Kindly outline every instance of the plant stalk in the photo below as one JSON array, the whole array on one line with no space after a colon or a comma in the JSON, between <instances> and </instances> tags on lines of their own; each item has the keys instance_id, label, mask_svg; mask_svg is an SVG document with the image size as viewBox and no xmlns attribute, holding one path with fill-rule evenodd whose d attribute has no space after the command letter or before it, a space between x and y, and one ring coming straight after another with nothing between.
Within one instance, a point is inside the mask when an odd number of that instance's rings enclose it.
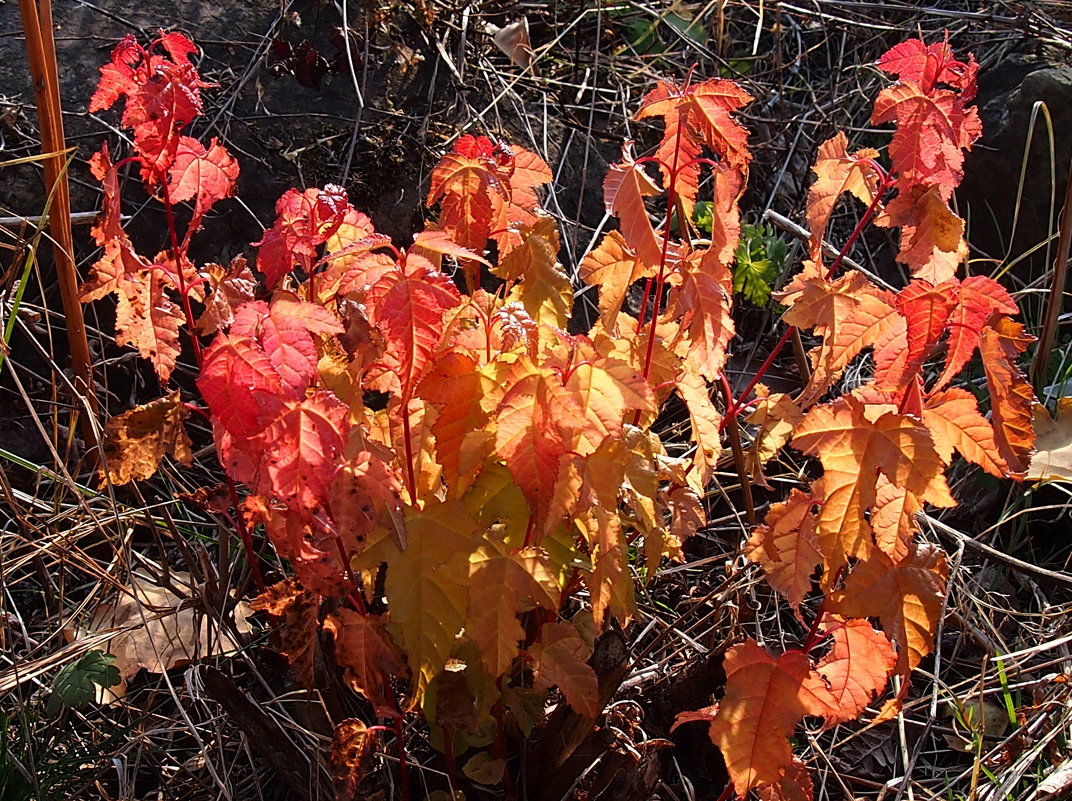
<instances>
[{"instance_id":1,"label":"plant stalk","mask_svg":"<svg viewBox=\"0 0 1072 801\"><path fill-rule=\"evenodd\" d=\"M20 0L19 4L26 40L27 56L34 88L41 134L42 153L51 154L43 161L47 191L53 198L53 211L48 217L53 246L53 254L66 324L71 363L76 386L85 398L89 413L80 415L83 436L89 458L96 462L98 441L94 423L100 409L95 395L91 359L78 289L79 282L74 260L69 189L65 167L65 142L53 30L51 0Z\"/></svg>"}]
</instances>

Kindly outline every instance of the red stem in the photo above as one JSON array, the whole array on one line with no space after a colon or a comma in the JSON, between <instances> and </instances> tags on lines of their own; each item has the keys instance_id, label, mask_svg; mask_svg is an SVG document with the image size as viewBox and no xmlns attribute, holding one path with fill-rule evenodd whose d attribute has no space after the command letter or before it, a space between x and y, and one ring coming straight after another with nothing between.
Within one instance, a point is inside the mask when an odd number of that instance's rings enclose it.
<instances>
[{"instance_id":1,"label":"red stem","mask_svg":"<svg viewBox=\"0 0 1072 801\"><path fill-rule=\"evenodd\" d=\"M408 770L408 764L403 734L403 717L400 706L389 681L385 680L384 685L387 700L399 713L392 718L392 728L395 734L399 765L399 778L402 801L409 801L410 793Z\"/></svg>"},{"instance_id":2,"label":"red stem","mask_svg":"<svg viewBox=\"0 0 1072 801\"><path fill-rule=\"evenodd\" d=\"M255 582L259 592L263 592L265 588L264 580L259 568L257 556L253 548L252 538L241 510L241 505L234 482L228 474L227 482L232 502L236 512L234 521L237 525L238 531L249 559Z\"/></svg>"},{"instance_id":3,"label":"red stem","mask_svg":"<svg viewBox=\"0 0 1072 801\"><path fill-rule=\"evenodd\" d=\"M187 237L181 249L179 244L174 216L174 211L168 190L166 176L161 176L160 183L172 247L172 255L175 265L179 292L186 321L194 351L195 359L200 371L203 361L203 356L201 346L195 331L195 323L189 296L189 289L186 285L183 263L186 252Z\"/></svg>"},{"instance_id":4,"label":"red stem","mask_svg":"<svg viewBox=\"0 0 1072 801\"><path fill-rule=\"evenodd\" d=\"M876 212L881 199L893 183L889 175L883 175L882 179L873 199L827 271L825 278L829 279L841 265L844 259ZM720 431L725 429L728 424L736 418L755 386L761 381L793 334L795 327L790 326L786 330L731 409L728 409L720 425Z\"/></svg>"}]
</instances>

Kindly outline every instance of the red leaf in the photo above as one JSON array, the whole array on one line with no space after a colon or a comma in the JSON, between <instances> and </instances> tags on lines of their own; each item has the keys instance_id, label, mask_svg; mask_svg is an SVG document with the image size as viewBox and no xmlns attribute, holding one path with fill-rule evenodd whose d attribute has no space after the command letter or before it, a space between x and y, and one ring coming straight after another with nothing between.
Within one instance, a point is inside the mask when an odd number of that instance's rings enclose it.
<instances>
[{"instance_id":1,"label":"red leaf","mask_svg":"<svg viewBox=\"0 0 1072 801\"><path fill-rule=\"evenodd\" d=\"M399 377L402 396L409 399L424 370L436 355L448 319L446 313L460 303L460 294L447 277L437 271L405 277L400 273L387 273L369 290L366 301L370 310L369 320L379 328L386 344L385 358L390 369Z\"/></svg>"},{"instance_id":2,"label":"red leaf","mask_svg":"<svg viewBox=\"0 0 1072 801\"><path fill-rule=\"evenodd\" d=\"M216 202L233 194L239 170L237 163L215 137L207 149L197 140L185 136L180 138L175 157L170 169L168 190L171 202L181 202L196 198L196 213L201 216Z\"/></svg>"},{"instance_id":3,"label":"red leaf","mask_svg":"<svg viewBox=\"0 0 1072 801\"><path fill-rule=\"evenodd\" d=\"M879 59L877 66L884 71L897 76L903 80L916 82L928 93L939 82L961 90L964 102L969 102L974 97L976 77L978 68L973 56L969 55L969 61L965 63L955 60L952 49L947 42L937 42L928 46L919 39L911 39L895 45Z\"/></svg>"},{"instance_id":4,"label":"red leaf","mask_svg":"<svg viewBox=\"0 0 1072 801\"><path fill-rule=\"evenodd\" d=\"M945 387L966 365L979 345L981 333L985 324L992 314L996 312L1008 315L1017 315L1019 310L1015 302L1004 288L994 280L983 276L971 276L960 282L959 301L949 320L948 352L946 366L933 389L935 391Z\"/></svg>"},{"instance_id":5,"label":"red leaf","mask_svg":"<svg viewBox=\"0 0 1072 801\"><path fill-rule=\"evenodd\" d=\"M101 77L97 88L90 101L89 112L93 113L110 108L122 97L135 90L137 85L134 80L136 67L144 56L144 52L133 34L127 34L112 51L111 60L100 68Z\"/></svg>"},{"instance_id":6,"label":"red leaf","mask_svg":"<svg viewBox=\"0 0 1072 801\"><path fill-rule=\"evenodd\" d=\"M261 301L244 304L237 309L230 333L234 337L249 336L256 339L271 363L280 379L280 392L294 399L300 398L317 374L318 353L311 334L326 335L342 333L344 329L339 321L323 307L297 299L286 293L279 293L270 306Z\"/></svg>"},{"instance_id":7,"label":"red leaf","mask_svg":"<svg viewBox=\"0 0 1072 801\"><path fill-rule=\"evenodd\" d=\"M268 482L273 494L293 508L311 509L324 504L345 442L343 434L349 409L330 392L319 391L300 401L286 404L283 413L269 425L262 437Z\"/></svg>"},{"instance_id":8,"label":"red leaf","mask_svg":"<svg viewBox=\"0 0 1072 801\"><path fill-rule=\"evenodd\" d=\"M872 122L877 124L896 121L897 127L889 147L893 167L903 187L919 184L938 187L941 199L947 201L962 178L963 154L981 134L981 125L975 107L964 108L962 99L949 90L937 90L927 93L915 82L903 82L882 91L875 102Z\"/></svg>"},{"instance_id":9,"label":"red leaf","mask_svg":"<svg viewBox=\"0 0 1072 801\"><path fill-rule=\"evenodd\" d=\"M278 374L258 341L250 335L235 336L220 333L204 355L203 365L197 384L215 419L234 437L246 439L261 432L281 411L282 384Z\"/></svg>"},{"instance_id":10,"label":"red leaf","mask_svg":"<svg viewBox=\"0 0 1072 801\"><path fill-rule=\"evenodd\" d=\"M281 278L299 264L311 271L317 250L340 228L352 208L342 187L328 183L323 189L310 188L302 192L290 188L276 203L277 218L274 224L254 246L259 247L257 267L264 275L268 288L272 289Z\"/></svg>"},{"instance_id":11,"label":"red leaf","mask_svg":"<svg viewBox=\"0 0 1072 801\"><path fill-rule=\"evenodd\" d=\"M571 392L563 385L558 373L546 368L541 370L524 361L518 370L525 370L506 392L497 412L496 450L503 459L528 501L537 525L537 531L542 534L545 527L557 521L547 519L549 508L554 497L560 471L565 463L577 433L587 427L588 423Z\"/></svg>"},{"instance_id":12,"label":"red leaf","mask_svg":"<svg viewBox=\"0 0 1072 801\"><path fill-rule=\"evenodd\" d=\"M896 307L907 322L907 358L909 371L918 371L929 355L946 328L949 317L958 302L958 283L948 282L935 286L917 279L913 281L896 296Z\"/></svg>"}]
</instances>

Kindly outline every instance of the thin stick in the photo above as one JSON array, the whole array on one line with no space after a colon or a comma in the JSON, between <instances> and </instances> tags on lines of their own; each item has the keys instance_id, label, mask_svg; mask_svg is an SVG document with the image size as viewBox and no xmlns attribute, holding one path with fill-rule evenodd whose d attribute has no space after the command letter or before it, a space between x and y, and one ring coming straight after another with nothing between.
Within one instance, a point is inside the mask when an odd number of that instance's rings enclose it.
<instances>
[{"instance_id":1,"label":"thin stick","mask_svg":"<svg viewBox=\"0 0 1072 801\"><path fill-rule=\"evenodd\" d=\"M1055 337L1062 308L1067 278L1067 269L1072 239L1072 164L1070 169L1064 205L1060 220L1058 249L1053 268L1053 275L1046 310L1035 356L1030 369L1032 382L1038 392L1043 389L1041 383L1047 376L1050 352Z\"/></svg>"},{"instance_id":2,"label":"thin stick","mask_svg":"<svg viewBox=\"0 0 1072 801\"><path fill-rule=\"evenodd\" d=\"M64 154L66 150L52 24L51 0L20 0L20 10L26 39L27 55L34 87L42 141L42 152L51 155L44 160L44 173L49 194L53 197L53 208L49 216L50 231L54 242L53 253L65 319L75 385L85 398L90 415L81 414L81 425L86 447L91 459L96 460L97 437L93 424L99 408L94 389L91 360L81 305L78 295L78 278L74 262L69 189L66 175Z\"/></svg>"}]
</instances>

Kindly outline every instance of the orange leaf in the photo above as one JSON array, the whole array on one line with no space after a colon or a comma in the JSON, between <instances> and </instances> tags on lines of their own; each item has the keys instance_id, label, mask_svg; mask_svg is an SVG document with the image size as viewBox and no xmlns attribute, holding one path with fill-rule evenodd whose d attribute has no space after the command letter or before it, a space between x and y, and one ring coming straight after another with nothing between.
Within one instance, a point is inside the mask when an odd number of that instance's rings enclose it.
<instances>
[{"instance_id":1,"label":"orange leaf","mask_svg":"<svg viewBox=\"0 0 1072 801\"><path fill-rule=\"evenodd\" d=\"M233 323L236 309L243 304L253 300L258 286L257 281L243 256L236 256L228 267L210 263L204 268L212 288L212 293L205 302L205 309L196 322L197 333L207 335L228 327Z\"/></svg>"},{"instance_id":2,"label":"orange leaf","mask_svg":"<svg viewBox=\"0 0 1072 801\"><path fill-rule=\"evenodd\" d=\"M710 725L711 738L721 751L736 792L742 797L758 785L778 783L792 762L792 752L788 738L805 715L822 716L831 703L830 693L812 670L808 656L800 651L788 651L775 659L752 639L727 650L724 662L727 680L726 692Z\"/></svg>"},{"instance_id":3,"label":"orange leaf","mask_svg":"<svg viewBox=\"0 0 1072 801\"><path fill-rule=\"evenodd\" d=\"M835 613L855 618L878 617L885 632L898 646L897 673L907 676L932 649L937 624L943 603L949 569L943 552L935 546L922 543L913 547L905 558L896 563L883 553L876 550L870 558L857 564L848 575L843 588L832 592L828 597L828 608Z\"/></svg>"},{"instance_id":4,"label":"orange leaf","mask_svg":"<svg viewBox=\"0 0 1072 801\"><path fill-rule=\"evenodd\" d=\"M815 529L818 521L814 509L820 498L793 488L787 500L772 505L763 523L753 531L746 545L745 555L749 560L762 566L770 586L785 597L794 610L799 610L799 606L812 587L812 578L823 558L818 546Z\"/></svg>"},{"instance_id":5,"label":"orange leaf","mask_svg":"<svg viewBox=\"0 0 1072 801\"><path fill-rule=\"evenodd\" d=\"M684 208L685 216L691 217L695 204L702 164L697 160L706 148L719 159L715 177L716 187L716 199L731 196L735 200L742 190L751 156L747 143L747 131L730 114L752 101L752 97L732 81L714 79L702 82L679 85L662 80L644 98L635 119L661 116L664 120L664 133L655 153L668 188L672 178L676 179L674 189ZM726 244L728 253L722 260L728 260L736 247L736 233ZM714 224L721 222L716 211Z\"/></svg>"},{"instance_id":6,"label":"orange leaf","mask_svg":"<svg viewBox=\"0 0 1072 801\"><path fill-rule=\"evenodd\" d=\"M605 326L610 326L617 318L629 287L637 280L653 276L656 272L653 265L645 264L629 246L620 232L611 230L604 236L599 245L585 256L579 267L579 277L586 285L599 287L598 307Z\"/></svg>"},{"instance_id":7,"label":"orange leaf","mask_svg":"<svg viewBox=\"0 0 1072 801\"><path fill-rule=\"evenodd\" d=\"M854 720L862 714L875 695L882 693L897 659L889 640L881 633L874 630L866 620L857 619L848 621L832 630L833 649L818 662L817 669L829 683L834 704L826 714L825 728Z\"/></svg>"},{"instance_id":8,"label":"orange leaf","mask_svg":"<svg viewBox=\"0 0 1072 801\"><path fill-rule=\"evenodd\" d=\"M491 272L514 284L507 298L507 304L518 300L536 323L562 329L568 325L573 303L572 283L557 260L560 244L557 223L553 217L542 213L519 233L520 243L499 259L499 265Z\"/></svg>"},{"instance_id":9,"label":"orange leaf","mask_svg":"<svg viewBox=\"0 0 1072 801\"><path fill-rule=\"evenodd\" d=\"M997 316L983 329L979 348L992 404L991 419L998 453L1005 461L1014 478L1022 476L1028 468L1035 441L1033 419L1034 391L1015 362L1035 338L1024 333L1022 325L1002 316Z\"/></svg>"},{"instance_id":10,"label":"orange leaf","mask_svg":"<svg viewBox=\"0 0 1072 801\"><path fill-rule=\"evenodd\" d=\"M594 508L577 515L574 522L589 543L592 561L592 573L586 579L591 599L593 619L598 630L603 626L608 614L617 619L620 625L626 626L635 612L635 603L633 581L628 568L628 554L627 543L622 536L621 520L617 512Z\"/></svg>"},{"instance_id":11,"label":"orange leaf","mask_svg":"<svg viewBox=\"0 0 1072 801\"><path fill-rule=\"evenodd\" d=\"M517 617L518 613L539 606L546 610L557 611L559 602L559 588L549 566L547 554L531 547L514 552L501 538L501 528L491 527L480 545L470 558L469 575L469 609L465 627L467 636L478 646L482 660L491 678L496 679L508 671L519 651L519 643L526 638Z\"/></svg>"},{"instance_id":12,"label":"orange leaf","mask_svg":"<svg viewBox=\"0 0 1072 801\"><path fill-rule=\"evenodd\" d=\"M553 622L542 625L540 642L529 649L534 661L535 683L538 688L558 687L571 707L580 715L594 721L602 710L600 704L598 681L593 668L586 662L593 651L574 626L568 623Z\"/></svg>"},{"instance_id":13,"label":"orange leaf","mask_svg":"<svg viewBox=\"0 0 1072 801\"><path fill-rule=\"evenodd\" d=\"M795 757L779 781L768 785L762 785L756 789L756 794L760 801L812 801L813 795L813 785L805 765Z\"/></svg>"},{"instance_id":14,"label":"orange leaf","mask_svg":"<svg viewBox=\"0 0 1072 801\"><path fill-rule=\"evenodd\" d=\"M177 390L168 395L128 411L109 420L106 426L103 446L106 458L108 480L120 486L134 480L145 480L154 475L166 454L170 453L180 463L190 467L193 459L190 440L185 430L184 421L189 413Z\"/></svg>"},{"instance_id":15,"label":"orange leaf","mask_svg":"<svg viewBox=\"0 0 1072 801\"><path fill-rule=\"evenodd\" d=\"M443 469L443 478L459 497L469 483L483 465L490 450L493 432L486 430L490 416L484 409L481 402L494 388L488 375L478 370L475 361L467 355L455 351L444 354L428 369L417 389L417 394L439 411L430 427L436 439L436 456Z\"/></svg>"},{"instance_id":16,"label":"orange leaf","mask_svg":"<svg viewBox=\"0 0 1072 801\"><path fill-rule=\"evenodd\" d=\"M952 506L953 501L944 477L944 467L927 430L915 419L887 411L872 420L864 403L851 394L812 410L801 423L793 440L794 447L819 459L824 468L823 485L825 498L820 510L818 529L820 546L832 570L843 565L846 557L868 558L871 540L867 512L875 504L877 475L880 471L894 484L938 506Z\"/></svg>"},{"instance_id":17,"label":"orange leaf","mask_svg":"<svg viewBox=\"0 0 1072 801\"><path fill-rule=\"evenodd\" d=\"M541 369L529 364L520 364L521 376L506 392L498 410L495 448L506 464L528 501L536 522L537 532L541 534L557 520L547 519L560 472L567 459L576 435L590 425L572 392L563 385L558 374L548 368Z\"/></svg>"},{"instance_id":18,"label":"orange leaf","mask_svg":"<svg viewBox=\"0 0 1072 801\"><path fill-rule=\"evenodd\" d=\"M619 218L621 230L625 240L636 252L638 257L649 267L657 267L662 261L663 240L655 232L644 204L644 198L657 195L661 192L641 166L634 162L626 147L619 163L612 164L604 180L604 199L607 211Z\"/></svg>"},{"instance_id":19,"label":"orange leaf","mask_svg":"<svg viewBox=\"0 0 1072 801\"><path fill-rule=\"evenodd\" d=\"M759 426L753 437L753 443L748 453L751 474L755 483L768 487L762 468L765 463L774 458L788 441L796 427L803 418L803 414L797 404L785 393L771 393L764 384L758 384L755 388L757 403L746 419L749 424Z\"/></svg>"},{"instance_id":20,"label":"orange leaf","mask_svg":"<svg viewBox=\"0 0 1072 801\"><path fill-rule=\"evenodd\" d=\"M696 475L693 487L702 492L711 478L722 450L720 435L721 416L711 401L708 388L701 376L686 367L676 381L675 386L685 404L689 414L691 429L691 440L696 447L693 459Z\"/></svg>"},{"instance_id":21,"label":"orange leaf","mask_svg":"<svg viewBox=\"0 0 1072 801\"><path fill-rule=\"evenodd\" d=\"M651 388L638 371L624 361L594 355L582 361L570 373L565 385L573 394L578 406L590 424L580 433L581 442L587 446L582 455L595 450L607 436L621 437L623 418L627 412L638 411L646 418L653 416L657 410Z\"/></svg>"},{"instance_id":22,"label":"orange leaf","mask_svg":"<svg viewBox=\"0 0 1072 801\"><path fill-rule=\"evenodd\" d=\"M337 613L325 617L324 630L332 634L335 644L336 663L345 669L345 678L350 687L373 703L378 714L389 715L398 711L388 702L386 682L389 675L404 676L407 671L401 653L385 629L388 618L375 615L364 615L345 608L340 608Z\"/></svg>"},{"instance_id":23,"label":"orange leaf","mask_svg":"<svg viewBox=\"0 0 1072 801\"><path fill-rule=\"evenodd\" d=\"M718 380L726 363L727 348L735 333L735 328L732 316L732 278L728 267L712 258L703 258L699 264L685 270L681 284L673 293L672 316L682 322L682 330L687 332L691 344L689 358L702 376L710 381Z\"/></svg>"},{"instance_id":24,"label":"orange leaf","mask_svg":"<svg viewBox=\"0 0 1072 801\"><path fill-rule=\"evenodd\" d=\"M553 174L549 166L541 156L523 147L511 146L513 157L512 172L510 176L511 196L512 205L529 212L535 212L539 205L539 200L533 189L553 181Z\"/></svg>"},{"instance_id":25,"label":"orange leaf","mask_svg":"<svg viewBox=\"0 0 1072 801\"><path fill-rule=\"evenodd\" d=\"M819 146L817 157L812 169L817 178L809 189L806 217L810 232L809 247L809 257L818 264L822 264L822 243L831 216L839 198L845 193L849 193L869 207L873 201L878 189L878 174L870 160L878 157L877 151L863 149L849 156L847 149L847 139L844 133L839 133Z\"/></svg>"},{"instance_id":26,"label":"orange leaf","mask_svg":"<svg viewBox=\"0 0 1072 801\"><path fill-rule=\"evenodd\" d=\"M878 480L875 504L872 509L870 519L877 547L893 560L898 561L907 555L915 534L919 529L915 514L922 510L923 505L919 498L902 487L897 487L884 475L880 475Z\"/></svg>"},{"instance_id":27,"label":"orange leaf","mask_svg":"<svg viewBox=\"0 0 1072 801\"><path fill-rule=\"evenodd\" d=\"M883 214L876 218L875 225L883 227L897 227L901 229L898 261L907 264L912 276L937 284L948 281L954 277L958 265L967 257L968 249L963 237L965 222L949 208L946 198L936 186L913 185L888 203Z\"/></svg>"},{"instance_id":28,"label":"orange leaf","mask_svg":"<svg viewBox=\"0 0 1072 801\"><path fill-rule=\"evenodd\" d=\"M968 461L981 467L987 472L999 478L1005 477L1008 473L1008 466L998 451L992 426L980 413L975 396L962 388L952 388L926 397L923 413L924 423L930 431L939 455L946 464L950 464L954 448Z\"/></svg>"},{"instance_id":29,"label":"orange leaf","mask_svg":"<svg viewBox=\"0 0 1072 801\"><path fill-rule=\"evenodd\" d=\"M863 274L852 272L833 282L817 279L806 280L800 295L783 317L786 322L799 328L815 328L815 333L823 337L823 343L811 352L813 374L810 383L797 401L802 407L807 407L822 395L864 348L874 344L900 317L895 308L893 294L877 289Z\"/></svg>"},{"instance_id":30,"label":"orange leaf","mask_svg":"<svg viewBox=\"0 0 1072 801\"><path fill-rule=\"evenodd\" d=\"M431 205L442 198L440 224L456 244L479 254L483 253L492 229L492 222L502 205L509 197L509 186L494 160L490 141L483 137L463 136L456 144L453 152L446 154L432 171L426 205Z\"/></svg>"}]
</instances>

